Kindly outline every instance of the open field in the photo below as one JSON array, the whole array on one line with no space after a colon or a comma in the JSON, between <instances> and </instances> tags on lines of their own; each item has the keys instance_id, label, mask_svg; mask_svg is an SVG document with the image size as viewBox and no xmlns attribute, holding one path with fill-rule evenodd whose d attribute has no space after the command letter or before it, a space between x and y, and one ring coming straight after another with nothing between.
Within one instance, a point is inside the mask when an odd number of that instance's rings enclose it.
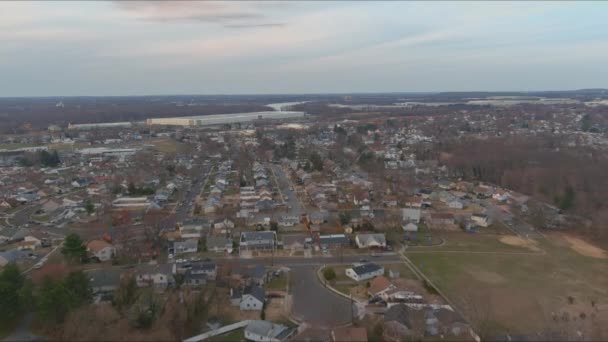
<instances>
[{"instance_id":1,"label":"open field","mask_svg":"<svg viewBox=\"0 0 608 342\"><path fill-rule=\"evenodd\" d=\"M491 337L506 333L531 335L548 332L571 336L579 331L589 339L604 339L608 337L605 330L608 322L608 260L584 255L578 251L585 245L585 252L598 251L580 242L576 246L562 234L549 234L545 240L523 242L514 237L505 240L504 235L460 234L446 234L446 245L423 252L412 248L415 252L406 254L463 312L476 326L482 336ZM463 252L443 253L439 250L454 250ZM564 319L564 312L570 317ZM495 250L499 253L487 253Z\"/></svg>"},{"instance_id":2,"label":"open field","mask_svg":"<svg viewBox=\"0 0 608 342\"><path fill-rule=\"evenodd\" d=\"M187 149L187 145L170 139L161 139L157 140L153 140L148 142L146 142L154 146L157 151L168 154L174 154L183 152Z\"/></svg>"}]
</instances>

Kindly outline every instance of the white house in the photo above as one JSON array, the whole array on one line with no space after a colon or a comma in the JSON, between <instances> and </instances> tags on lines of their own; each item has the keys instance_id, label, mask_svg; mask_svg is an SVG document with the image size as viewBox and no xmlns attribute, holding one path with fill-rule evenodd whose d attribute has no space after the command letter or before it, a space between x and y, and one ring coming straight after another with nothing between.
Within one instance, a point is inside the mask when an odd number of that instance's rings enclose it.
<instances>
[{"instance_id":1,"label":"white house","mask_svg":"<svg viewBox=\"0 0 608 342\"><path fill-rule=\"evenodd\" d=\"M471 219L471 220L479 226L484 227L488 227L489 225L489 219L487 215L483 214L476 214L478 213L472 214Z\"/></svg>"},{"instance_id":2,"label":"white house","mask_svg":"<svg viewBox=\"0 0 608 342\"><path fill-rule=\"evenodd\" d=\"M295 331L295 330L280 324L276 324L268 321L260 320L251 320L244 331L245 340L257 342L278 342L287 340Z\"/></svg>"},{"instance_id":3,"label":"white house","mask_svg":"<svg viewBox=\"0 0 608 342\"><path fill-rule=\"evenodd\" d=\"M463 209L464 207L463 203L461 201L457 200L453 200L448 203L448 206L453 209Z\"/></svg>"},{"instance_id":4,"label":"white house","mask_svg":"<svg viewBox=\"0 0 608 342\"><path fill-rule=\"evenodd\" d=\"M380 233L378 234L357 234L355 239L356 245L357 243L358 248L386 248L386 238L384 233Z\"/></svg>"},{"instance_id":5,"label":"white house","mask_svg":"<svg viewBox=\"0 0 608 342\"><path fill-rule=\"evenodd\" d=\"M265 292L263 288L258 286L247 286L243 291L243 293L239 303L240 310L245 311L262 311L265 300Z\"/></svg>"},{"instance_id":6,"label":"white house","mask_svg":"<svg viewBox=\"0 0 608 342\"><path fill-rule=\"evenodd\" d=\"M97 258L101 261L109 261L116 254L116 250L114 246L103 240L91 240L87 245L87 251Z\"/></svg>"},{"instance_id":7,"label":"white house","mask_svg":"<svg viewBox=\"0 0 608 342\"><path fill-rule=\"evenodd\" d=\"M380 276L384 274L384 269L383 267L373 263L362 264L351 268L346 269L345 274L350 278L356 281L361 281L373 278L377 276Z\"/></svg>"},{"instance_id":8,"label":"white house","mask_svg":"<svg viewBox=\"0 0 608 342\"><path fill-rule=\"evenodd\" d=\"M418 226L414 223L410 222L402 226L403 231L410 232L417 232L418 230Z\"/></svg>"},{"instance_id":9,"label":"white house","mask_svg":"<svg viewBox=\"0 0 608 342\"><path fill-rule=\"evenodd\" d=\"M420 222L421 214L421 210L417 208L404 208L402 211L402 217L404 222L411 222L416 223L416 224Z\"/></svg>"},{"instance_id":10,"label":"white house","mask_svg":"<svg viewBox=\"0 0 608 342\"><path fill-rule=\"evenodd\" d=\"M190 240L180 241L175 241L173 245L173 249L175 254L188 253L196 253L198 250L198 240L196 239L188 239Z\"/></svg>"}]
</instances>

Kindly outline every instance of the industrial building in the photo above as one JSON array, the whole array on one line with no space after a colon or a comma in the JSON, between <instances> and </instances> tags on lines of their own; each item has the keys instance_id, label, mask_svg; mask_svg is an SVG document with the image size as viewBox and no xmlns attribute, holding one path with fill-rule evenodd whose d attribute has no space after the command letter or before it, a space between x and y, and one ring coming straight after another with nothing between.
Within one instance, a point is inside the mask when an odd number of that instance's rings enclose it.
<instances>
[{"instance_id":1,"label":"industrial building","mask_svg":"<svg viewBox=\"0 0 608 342\"><path fill-rule=\"evenodd\" d=\"M147 124L150 125L186 126L206 126L250 122L255 120L280 119L287 119L304 117L304 112L290 111L266 111L262 112L237 113L229 114L225 114L198 116L186 117L160 118L155 118L147 119Z\"/></svg>"}]
</instances>

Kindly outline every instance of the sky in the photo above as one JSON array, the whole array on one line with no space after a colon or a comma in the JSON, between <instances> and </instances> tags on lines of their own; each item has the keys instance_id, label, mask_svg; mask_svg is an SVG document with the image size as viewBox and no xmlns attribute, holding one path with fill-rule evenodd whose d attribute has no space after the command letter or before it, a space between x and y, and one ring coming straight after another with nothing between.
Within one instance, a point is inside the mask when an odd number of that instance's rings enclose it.
<instances>
[{"instance_id":1,"label":"sky","mask_svg":"<svg viewBox=\"0 0 608 342\"><path fill-rule=\"evenodd\" d=\"M114 1L18 2L0 1L0 97L15 96L146 95L169 94L236 94L309 93L556 90L590 88L608 88L608 2L412 2L344 1L278 2Z\"/></svg>"}]
</instances>

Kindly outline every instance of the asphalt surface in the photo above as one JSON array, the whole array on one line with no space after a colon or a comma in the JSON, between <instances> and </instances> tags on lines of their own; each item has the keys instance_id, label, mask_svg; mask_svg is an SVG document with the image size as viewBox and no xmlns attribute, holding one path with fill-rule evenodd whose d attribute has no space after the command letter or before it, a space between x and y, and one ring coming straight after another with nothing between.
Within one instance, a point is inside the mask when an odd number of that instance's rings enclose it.
<instances>
[{"instance_id":1,"label":"asphalt surface","mask_svg":"<svg viewBox=\"0 0 608 342\"><path fill-rule=\"evenodd\" d=\"M191 185L184 186L181 190L183 194L182 198L180 198L179 203L176 208L176 212L175 219L178 222L182 222L191 217L191 215L196 197L200 194L203 188L207 181L212 169L213 165L201 165L200 168L200 176L193 177L193 181Z\"/></svg>"},{"instance_id":2,"label":"asphalt surface","mask_svg":"<svg viewBox=\"0 0 608 342\"><path fill-rule=\"evenodd\" d=\"M291 268L290 277L291 291L293 298L292 315L296 318L314 325L328 328L333 326L345 324L351 322L352 315L355 315L356 309L351 301L325 288L316 275L316 267L312 266L298 266Z\"/></svg>"},{"instance_id":3,"label":"asphalt surface","mask_svg":"<svg viewBox=\"0 0 608 342\"><path fill-rule=\"evenodd\" d=\"M33 313L29 313L24 316L19 324L16 328L14 332L5 338L4 341L48 341L48 338L42 336L38 336L32 333L29 329L33 319Z\"/></svg>"}]
</instances>

